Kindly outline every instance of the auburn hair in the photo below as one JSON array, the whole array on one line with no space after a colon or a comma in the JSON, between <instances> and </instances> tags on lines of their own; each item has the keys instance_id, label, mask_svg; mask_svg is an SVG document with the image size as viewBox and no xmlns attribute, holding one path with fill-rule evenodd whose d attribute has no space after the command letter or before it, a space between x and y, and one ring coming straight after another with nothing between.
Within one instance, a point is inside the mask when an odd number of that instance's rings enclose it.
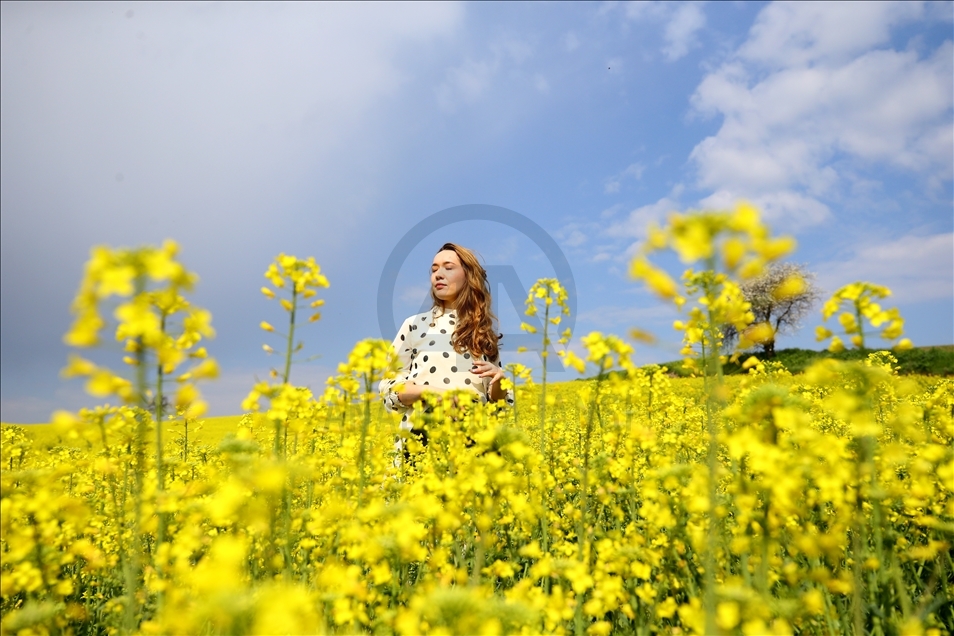
<instances>
[{"instance_id":1,"label":"auburn hair","mask_svg":"<svg viewBox=\"0 0 954 636\"><path fill-rule=\"evenodd\" d=\"M498 343L503 336L495 332L496 318L492 310L491 296L486 271L472 251L453 243L446 243L437 251L452 251L457 254L465 274L465 284L456 299L457 322L451 342L456 352L461 354L468 352L475 358L485 355L491 360L497 360L499 352ZM443 302L436 297L432 286L431 293L433 302L432 311L439 307L443 313L444 307Z\"/></svg>"}]
</instances>

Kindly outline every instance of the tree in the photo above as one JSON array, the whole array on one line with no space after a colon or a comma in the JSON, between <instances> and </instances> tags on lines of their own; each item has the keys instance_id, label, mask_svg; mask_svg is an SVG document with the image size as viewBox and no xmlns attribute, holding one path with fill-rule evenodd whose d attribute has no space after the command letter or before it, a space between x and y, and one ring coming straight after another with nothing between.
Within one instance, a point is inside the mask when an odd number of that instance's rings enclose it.
<instances>
[{"instance_id":1,"label":"tree","mask_svg":"<svg viewBox=\"0 0 954 636\"><path fill-rule=\"evenodd\" d=\"M800 326L801 322L821 297L821 292L815 282L815 275L807 270L801 265L788 263L770 265L763 274L741 283L740 288L754 315L753 324L768 323L772 328L773 336L769 339L761 342L763 353L770 357L775 354L775 336L780 333L794 333ZM733 325L725 325L723 329L724 344L729 347L739 338L739 332Z\"/></svg>"}]
</instances>

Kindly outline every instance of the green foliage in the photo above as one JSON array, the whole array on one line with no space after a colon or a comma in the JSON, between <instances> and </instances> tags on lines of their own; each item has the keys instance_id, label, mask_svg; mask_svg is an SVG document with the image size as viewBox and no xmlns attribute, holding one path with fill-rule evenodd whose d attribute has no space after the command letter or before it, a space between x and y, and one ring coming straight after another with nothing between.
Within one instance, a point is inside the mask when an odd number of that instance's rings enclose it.
<instances>
[{"instance_id":1,"label":"green foliage","mask_svg":"<svg viewBox=\"0 0 954 636\"><path fill-rule=\"evenodd\" d=\"M904 375L915 374L948 377L954 376L954 345L924 347L892 352L898 361L898 373ZM796 348L777 350L773 356L767 356L761 352L752 354L759 360L772 360L781 364L791 373L801 373L817 361L824 359L833 359L843 361L864 361L873 350L869 349L852 349L834 353L826 350L820 351ZM680 377L689 377L693 371L685 367L680 360L662 364L674 375ZM724 373L729 374L746 373L741 364L749 357L745 355L736 362L728 362L724 367Z\"/></svg>"}]
</instances>

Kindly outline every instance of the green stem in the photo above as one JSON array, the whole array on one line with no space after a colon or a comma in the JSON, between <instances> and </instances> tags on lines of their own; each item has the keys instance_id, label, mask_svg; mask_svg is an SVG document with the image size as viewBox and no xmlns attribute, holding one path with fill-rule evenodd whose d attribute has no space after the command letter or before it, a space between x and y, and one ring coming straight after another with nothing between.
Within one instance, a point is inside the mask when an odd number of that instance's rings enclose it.
<instances>
[{"instance_id":1,"label":"green stem","mask_svg":"<svg viewBox=\"0 0 954 636\"><path fill-rule=\"evenodd\" d=\"M721 396L723 381L722 365L719 352L717 326L712 308L718 296L717 291L710 280L706 280L703 285L703 293L708 300L707 307L707 323L702 344L704 370L704 385L706 396L706 415L708 438L708 449L707 458L709 477L709 498L707 536L707 547L705 557L705 582L704 605L706 617L706 633L716 633L716 578L715 573L720 532L718 516L716 511L718 491L718 435L717 412L721 410ZM715 272L715 259L709 259L708 268L710 272ZM710 380L715 379L714 387Z\"/></svg>"},{"instance_id":2,"label":"green stem","mask_svg":"<svg viewBox=\"0 0 954 636\"><path fill-rule=\"evenodd\" d=\"M359 470L359 484L358 507L362 506L364 490L366 483L365 467L366 457L366 443L371 417L371 404L370 400L371 384L371 379L369 374L365 375L364 414L361 431L358 466Z\"/></svg>"},{"instance_id":3,"label":"green stem","mask_svg":"<svg viewBox=\"0 0 954 636\"><path fill-rule=\"evenodd\" d=\"M283 384L288 384L289 380L292 360L294 337L296 312L297 308L297 290L293 283L290 316L290 323L287 342L285 367L283 377Z\"/></svg>"},{"instance_id":4,"label":"green stem","mask_svg":"<svg viewBox=\"0 0 954 636\"><path fill-rule=\"evenodd\" d=\"M591 436L593 423L598 406L599 393L605 373L605 358L601 362L593 398L590 407L586 425L584 430L581 487L581 516L577 525L578 555L578 561L583 563L586 557L587 531L587 523L589 511L588 490L588 483L589 473L588 466L591 444ZM583 616L582 611L583 593L577 599L575 610L575 632L577 636L583 636Z\"/></svg>"},{"instance_id":5,"label":"green stem","mask_svg":"<svg viewBox=\"0 0 954 636\"><path fill-rule=\"evenodd\" d=\"M864 634L864 613L863 590L864 585L861 560L862 554L861 522L856 519L852 533L852 551L853 555L852 566L853 581L852 598L852 611L854 634ZM858 510L857 515L862 514L859 494Z\"/></svg>"},{"instance_id":6,"label":"green stem","mask_svg":"<svg viewBox=\"0 0 954 636\"><path fill-rule=\"evenodd\" d=\"M484 566L486 556L488 540L487 538L488 532L480 531L478 540L475 547L475 552L470 581L470 585L473 587L479 586L481 579L481 572ZM493 504L489 513L490 518L494 518L494 507Z\"/></svg>"},{"instance_id":7,"label":"green stem","mask_svg":"<svg viewBox=\"0 0 954 636\"><path fill-rule=\"evenodd\" d=\"M541 456L546 460L547 453L546 440L546 414L547 364L549 340L548 335L549 313L549 305L546 305L543 329L543 350L541 354L542 360L542 386L540 404L540 418Z\"/></svg>"},{"instance_id":8,"label":"green stem","mask_svg":"<svg viewBox=\"0 0 954 636\"><path fill-rule=\"evenodd\" d=\"M183 456L183 462L186 462L188 459L188 438L189 420L185 418L184 423L184 433Z\"/></svg>"},{"instance_id":9,"label":"green stem","mask_svg":"<svg viewBox=\"0 0 954 636\"><path fill-rule=\"evenodd\" d=\"M859 348L863 350L865 347L864 337L863 322L863 317L861 312L860 303L859 301L855 301L855 305L856 317L859 332L860 344Z\"/></svg>"},{"instance_id":10,"label":"green stem","mask_svg":"<svg viewBox=\"0 0 954 636\"><path fill-rule=\"evenodd\" d=\"M548 336L549 312L549 305L545 305L545 313L543 327L543 350L541 354L542 362L542 382L540 404L540 437L541 459L543 467L547 467L547 446L546 442L547 430L546 424L547 371L547 362L549 341ZM542 495L541 536L543 553L548 552L548 504L546 480L544 475ZM547 578L546 587L549 592L549 578Z\"/></svg>"},{"instance_id":11,"label":"green stem","mask_svg":"<svg viewBox=\"0 0 954 636\"><path fill-rule=\"evenodd\" d=\"M155 405L156 433L156 464L158 484L158 492L161 493L164 487L163 462L162 429L162 423L164 414L163 403L163 387L164 373L163 364L160 359L156 364L157 378ZM166 321L167 315L163 313L161 319L160 331L165 336L166 328Z\"/></svg>"},{"instance_id":12,"label":"green stem","mask_svg":"<svg viewBox=\"0 0 954 636\"><path fill-rule=\"evenodd\" d=\"M125 572L125 582L124 632L131 633L137 626L137 619L140 615L138 601L141 578L142 546L141 526L143 479L145 472L145 441L147 429L146 412L147 361L143 342L141 337L136 340L136 397L140 408L136 413L136 431L133 450L134 460L134 506L131 532L132 538L128 567ZM145 281L143 276L137 276L134 285L134 293L137 297L145 291Z\"/></svg>"},{"instance_id":13,"label":"green stem","mask_svg":"<svg viewBox=\"0 0 954 636\"><path fill-rule=\"evenodd\" d=\"M284 538L282 546L282 553L284 564L284 570L283 575L286 582L290 581L292 576L291 534L291 491L287 483L283 486L282 497L282 510L283 532Z\"/></svg>"},{"instance_id":14,"label":"green stem","mask_svg":"<svg viewBox=\"0 0 954 636\"><path fill-rule=\"evenodd\" d=\"M578 523L578 560L582 562L585 556L586 532L586 525L589 504L588 499L588 479L589 475L588 464L591 446L591 436L593 423L597 409L600 389L605 373L604 361L601 361L599 373L584 432L581 486L581 517Z\"/></svg>"},{"instance_id":15,"label":"green stem","mask_svg":"<svg viewBox=\"0 0 954 636\"><path fill-rule=\"evenodd\" d=\"M863 571L864 556L868 541L864 518L865 482L868 476L869 466L869 460L868 453L870 449L867 436L856 440L858 459L856 476L857 482L855 507L856 511L852 532L852 572L853 576L852 607L853 628L856 634L863 634L866 610L864 599L866 588Z\"/></svg>"},{"instance_id":16,"label":"green stem","mask_svg":"<svg viewBox=\"0 0 954 636\"><path fill-rule=\"evenodd\" d=\"M163 403L163 388L164 372L162 360L157 360L157 379L155 403L157 491L156 496L157 509L163 504L164 480L162 428L164 414ZM167 517L166 513L159 511L157 530L156 544L158 556L158 548L165 540ZM167 314L162 311L160 326L161 333L165 336ZM154 566L158 577L162 576L162 568L160 563L154 561ZM160 611L163 605L163 595L160 590L157 600L157 604Z\"/></svg>"},{"instance_id":17,"label":"green stem","mask_svg":"<svg viewBox=\"0 0 954 636\"><path fill-rule=\"evenodd\" d=\"M769 528L772 500L771 491L765 492L766 502L765 511L763 521L761 548L758 582L760 590L767 599L769 591L769 575L770 539Z\"/></svg>"},{"instance_id":18,"label":"green stem","mask_svg":"<svg viewBox=\"0 0 954 636\"><path fill-rule=\"evenodd\" d=\"M512 379L514 399L513 409L514 425L515 429L518 425L517 402L517 379L516 372L515 369L512 373Z\"/></svg>"}]
</instances>

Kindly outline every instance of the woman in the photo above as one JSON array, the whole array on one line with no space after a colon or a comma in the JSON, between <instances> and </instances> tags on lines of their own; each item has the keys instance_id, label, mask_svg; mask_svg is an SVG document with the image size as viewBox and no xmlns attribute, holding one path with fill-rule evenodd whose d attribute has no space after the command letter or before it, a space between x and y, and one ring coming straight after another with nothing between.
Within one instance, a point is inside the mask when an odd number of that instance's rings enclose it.
<instances>
[{"instance_id":1,"label":"woman","mask_svg":"<svg viewBox=\"0 0 954 636\"><path fill-rule=\"evenodd\" d=\"M513 405L513 392L503 390L500 383L505 374L500 367L498 340L502 337L495 333L490 292L485 270L470 250L452 243L445 243L435 256L431 268L431 294L433 305L430 311L405 319L392 345L404 367L395 379L381 381L379 388L388 410L404 413L400 428L414 432L426 444L426 432L411 428L410 411L426 392L442 393L451 390L471 391L480 402L505 400ZM399 450L404 445L398 440Z\"/></svg>"}]
</instances>

